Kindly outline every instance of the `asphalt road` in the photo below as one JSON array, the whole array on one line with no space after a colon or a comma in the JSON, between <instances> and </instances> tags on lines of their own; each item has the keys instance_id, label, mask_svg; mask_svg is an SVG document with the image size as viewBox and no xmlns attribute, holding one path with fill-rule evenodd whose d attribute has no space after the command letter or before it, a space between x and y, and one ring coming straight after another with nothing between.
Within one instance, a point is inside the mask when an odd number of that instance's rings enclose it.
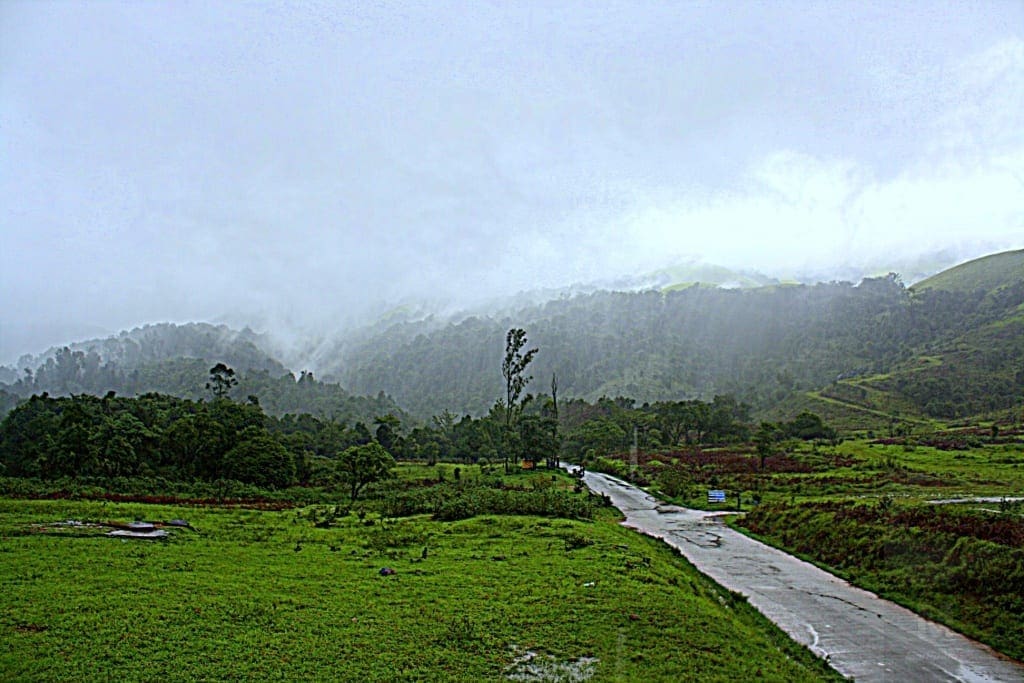
<instances>
[{"instance_id":1,"label":"asphalt road","mask_svg":"<svg viewBox=\"0 0 1024 683\"><path fill-rule=\"evenodd\" d=\"M595 492L607 494L626 517L625 525L662 540L676 548L701 571L728 589L744 594L748 601L796 640L824 658L840 673L861 681L1024 681L1024 666L904 608L858 588L810 564L747 537L725 526L711 513L662 504L647 493L616 478L599 473L585 473L585 483Z\"/></svg>"}]
</instances>

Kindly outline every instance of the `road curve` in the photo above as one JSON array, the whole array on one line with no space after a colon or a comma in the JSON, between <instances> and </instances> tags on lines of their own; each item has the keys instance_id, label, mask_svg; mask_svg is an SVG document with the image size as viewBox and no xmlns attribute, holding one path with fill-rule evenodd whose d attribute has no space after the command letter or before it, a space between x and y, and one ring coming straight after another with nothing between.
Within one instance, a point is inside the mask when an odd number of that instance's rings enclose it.
<instances>
[{"instance_id":1,"label":"road curve","mask_svg":"<svg viewBox=\"0 0 1024 683\"><path fill-rule=\"evenodd\" d=\"M663 540L680 551L697 568L723 586L746 596L751 604L799 642L826 659L833 668L856 681L928 681L1001 682L1024 681L1024 666L943 626L927 620L902 607L856 587L808 563L730 529L711 513L663 504L644 491L606 474L587 472L584 481L591 490L607 495L626 516L624 525Z\"/></svg>"}]
</instances>

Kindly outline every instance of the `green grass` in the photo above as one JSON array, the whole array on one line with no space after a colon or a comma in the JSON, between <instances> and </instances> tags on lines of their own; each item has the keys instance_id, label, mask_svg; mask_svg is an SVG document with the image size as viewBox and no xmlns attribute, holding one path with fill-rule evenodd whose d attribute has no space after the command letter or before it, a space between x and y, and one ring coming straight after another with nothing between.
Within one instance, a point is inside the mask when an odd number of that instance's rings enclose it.
<instances>
[{"instance_id":1,"label":"green grass","mask_svg":"<svg viewBox=\"0 0 1024 683\"><path fill-rule=\"evenodd\" d=\"M697 509L735 509L737 493L748 507L756 496L766 503L779 502L793 503L832 500L876 500L886 497L909 502L978 496L1024 496L1024 443L987 443L973 436L973 447L950 451L924 445L914 445L915 441L943 437L939 434L906 437L909 444L884 444L865 439L850 439L836 446L791 442L784 443L779 454L768 459L765 472L757 471L757 455L750 450L710 449L703 451L707 462L698 469L684 465L646 462L639 470L641 481L663 498L671 502ZM629 478L628 469L619 458L596 461L591 467ZM707 489L726 489L729 499L725 506L708 506L706 499Z\"/></svg>"},{"instance_id":2,"label":"green grass","mask_svg":"<svg viewBox=\"0 0 1024 683\"><path fill-rule=\"evenodd\" d=\"M929 478L928 484L903 483L881 493L917 501L932 499L978 496L1024 496L1024 444L983 444L965 450L945 451L929 446L913 445L873 445L865 441L850 441L840 445L835 451L858 461L849 471L895 472L906 476L897 478L913 481L915 474Z\"/></svg>"},{"instance_id":3,"label":"green grass","mask_svg":"<svg viewBox=\"0 0 1024 683\"><path fill-rule=\"evenodd\" d=\"M1024 269L1024 249L999 253L976 259L946 270L914 285L912 289L920 291L926 289L939 289L951 291L973 291L977 289L984 289L990 291L1004 283L1019 279Z\"/></svg>"},{"instance_id":4,"label":"green grass","mask_svg":"<svg viewBox=\"0 0 1024 683\"><path fill-rule=\"evenodd\" d=\"M793 643L742 600L704 578L666 546L618 526L609 510L593 522L531 517L479 517L446 524L419 517L396 520L342 516L328 529L313 526L314 508L269 512L235 508L156 506L88 501L33 501L0 499L0 679L17 681L82 680L502 680L517 653L530 649L562 661L595 656L593 681L758 680L801 681L837 679L824 663ZM199 531L175 530L167 542L124 541L103 537L101 529L35 526L65 520L127 520L187 518ZM392 577L379 575L385 565L397 571Z\"/></svg>"},{"instance_id":5,"label":"green grass","mask_svg":"<svg viewBox=\"0 0 1024 683\"><path fill-rule=\"evenodd\" d=\"M883 429L890 423L891 415L847 400L843 400L814 391L795 394L786 400L758 414L759 419L778 422L791 420L805 410L819 415L825 423L836 428L843 434L865 433L870 430L878 431Z\"/></svg>"}]
</instances>

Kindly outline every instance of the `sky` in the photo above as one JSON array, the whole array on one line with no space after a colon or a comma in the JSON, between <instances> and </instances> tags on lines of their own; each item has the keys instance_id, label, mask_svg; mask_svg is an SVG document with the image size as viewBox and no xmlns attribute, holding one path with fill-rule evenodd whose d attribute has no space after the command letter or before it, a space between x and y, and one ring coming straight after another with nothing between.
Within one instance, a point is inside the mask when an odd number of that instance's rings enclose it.
<instances>
[{"instance_id":1,"label":"sky","mask_svg":"<svg viewBox=\"0 0 1024 683\"><path fill-rule=\"evenodd\" d=\"M62 2L2 0L0 9L0 363L59 344L153 322L218 321L291 331L344 329L396 305L466 306L516 292L621 277L692 260L777 274L876 264L942 250L967 258L1024 245L1024 2L1006 1L706 2L481 2Z\"/></svg>"}]
</instances>

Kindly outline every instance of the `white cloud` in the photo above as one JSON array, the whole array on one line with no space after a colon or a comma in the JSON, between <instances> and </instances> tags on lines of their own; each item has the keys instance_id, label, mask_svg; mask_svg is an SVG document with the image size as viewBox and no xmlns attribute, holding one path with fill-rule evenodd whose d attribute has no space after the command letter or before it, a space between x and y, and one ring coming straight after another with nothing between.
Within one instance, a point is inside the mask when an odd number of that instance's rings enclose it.
<instances>
[{"instance_id":1,"label":"white cloud","mask_svg":"<svg viewBox=\"0 0 1024 683\"><path fill-rule=\"evenodd\" d=\"M661 253L696 255L711 262L770 270L819 267L824 263L861 265L884 260L897 253L909 257L933 250L973 243L1012 248L1024 247L1024 42L1013 39L998 44L944 71L936 70L924 81L941 89L928 105L917 103L921 126L929 135L915 157L901 169L880 174L866 164L849 158L829 158L794 149L778 150L752 162L740 188L695 196L660 198L636 208L622 219L627 236L622 245L638 244Z\"/></svg>"}]
</instances>

